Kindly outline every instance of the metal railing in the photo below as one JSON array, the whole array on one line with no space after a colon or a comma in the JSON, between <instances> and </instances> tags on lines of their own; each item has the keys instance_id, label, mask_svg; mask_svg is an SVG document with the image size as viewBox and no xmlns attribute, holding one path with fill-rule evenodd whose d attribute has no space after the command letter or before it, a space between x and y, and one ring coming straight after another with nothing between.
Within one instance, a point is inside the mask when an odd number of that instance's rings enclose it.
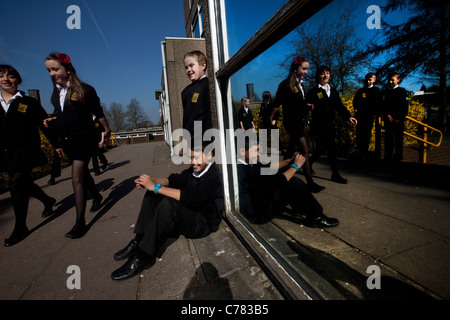
<instances>
[{"instance_id":1,"label":"metal railing","mask_svg":"<svg viewBox=\"0 0 450 320\"><path fill-rule=\"evenodd\" d=\"M421 126L418 131L422 133L422 137L416 136L408 132L404 131L404 134L416 140L421 142L419 149L419 161L426 164L427 158L427 153L429 144L434 147L438 147L441 145L443 137L443 133L439 130L429 125L419 121L411 117L406 116L406 120L411 121ZM437 143L432 142L428 140L428 137L435 132L439 134L439 138Z\"/></svg>"},{"instance_id":2,"label":"metal railing","mask_svg":"<svg viewBox=\"0 0 450 320\"><path fill-rule=\"evenodd\" d=\"M429 125L419 121L406 115L405 119L413 122L420 126L418 131L419 131L421 136L417 136L404 130L404 134L420 142L419 145L419 162L423 163L427 163L427 154L429 146L435 147L439 147L441 145L443 138L443 133L439 130ZM376 122L377 126L375 136L376 134L376 147L375 149L378 156L381 154L381 129L383 128L382 123L382 117L378 117ZM429 141L428 139L435 131L439 136L438 142Z\"/></svg>"}]
</instances>

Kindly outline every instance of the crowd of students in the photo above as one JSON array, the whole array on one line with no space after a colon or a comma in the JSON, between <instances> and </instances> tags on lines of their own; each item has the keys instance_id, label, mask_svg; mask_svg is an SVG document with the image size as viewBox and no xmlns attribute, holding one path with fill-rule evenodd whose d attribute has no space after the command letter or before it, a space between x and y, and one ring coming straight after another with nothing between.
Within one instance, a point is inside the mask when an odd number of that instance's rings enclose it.
<instances>
[{"instance_id":1,"label":"crowd of students","mask_svg":"<svg viewBox=\"0 0 450 320\"><path fill-rule=\"evenodd\" d=\"M275 129L282 105L283 124L289 136L289 146L283 160L273 165L277 168L272 175L261 175L262 165L258 162L259 146L257 141L247 140L244 147L237 151L239 185L240 211L251 223L265 223L291 206L294 215L306 215L306 224L311 227L333 227L339 225L339 220L325 216L322 207L312 193L325 189L312 179L312 165L327 150L334 182L348 183L338 172L334 120L336 111L358 128L358 145L363 153L367 151L373 119L380 106L386 106L386 158L390 157L395 147L394 159L401 159L401 139L404 117L407 111L406 91L398 87L400 75L390 77L391 90L383 92L373 87L376 77L373 73L366 76L366 86L357 93L354 100L355 117L344 107L336 90L329 85L330 68L318 67L316 77L317 85L306 93L302 83L308 71L309 63L303 56L293 60L288 77L280 83L274 102L269 91L265 92L261 111L264 128ZM28 236L26 221L29 195L38 198L44 205L43 218L51 215L56 200L46 194L31 180L31 170L47 161L40 147L39 127L53 144L57 157L67 155L71 165L76 217L74 227L65 236L69 238L81 238L88 230L85 220L88 191L93 199L91 211L100 210L102 198L88 169L88 164L92 156L96 156L111 132L95 89L91 86L80 81L69 56L63 53L51 53L44 61L52 81L53 89L51 100L55 111L50 118L39 103L18 90L21 80L19 72L11 66L0 65L0 108L0 169L10 175L10 191L15 217L15 227L10 237L5 240L5 246L12 246ZM192 83L182 91L183 123L189 145L190 168L163 178L144 173L135 180L136 188L146 190L134 229L135 236L128 244L113 255L116 261L127 261L110 275L113 280L121 280L133 277L154 264L156 258L162 255L166 241L171 237L200 238L218 230L223 215L224 201L222 175L212 160L214 153L205 148L208 142L192 145L196 137L212 127L212 123L206 55L199 51L191 51L184 56L185 73ZM240 131L255 130L249 99L243 97L242 106L237 115ZM311 132L318 144L310 158L305 128L310 110L312 114ZM305 175L306 184L296 174L301 167ZM201 123L201 133L194 130L196 121ZM98 162L94 166L95 174L99 173ZM100 158L105 169L108 160Z\"/></svg>"}]
</instances>

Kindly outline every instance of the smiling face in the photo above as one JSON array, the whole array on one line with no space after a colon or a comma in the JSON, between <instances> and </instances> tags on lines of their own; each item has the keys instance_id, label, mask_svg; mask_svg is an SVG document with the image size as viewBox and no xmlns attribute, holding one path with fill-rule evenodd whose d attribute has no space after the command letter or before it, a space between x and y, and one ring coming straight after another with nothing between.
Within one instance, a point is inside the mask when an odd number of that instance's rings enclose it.
<instances>
[{"instance_id":1,"label":"smiling face","mask_svg":"<svg viewBox=\"0 0 450 320\"><path fill-rule=\"evenodd\" d=\"M206 156L202 151L198 151L190 150L190 163L192 167L194 172L198 174L202 173L205 170L209 163L211 159L211 155L209 152Z\"/></svg>"},{"instance_id":2,"label":"smiling face","mask_svg":"<svg viewBox=\"0 0 450 320\"><path fill-rule=\"evenodd\" d=\"M327 84L330 78L330 72L327 70L323 70L318 76L318 80L321 85Z\"/></svg>"},{"instance_id":3,"label":"smiling face","mask_svg":"<svg viewBox=\"0 0 450 320\"><path fill-rule=\"evenodd\" d=\"M395 88L400 82L400 78L399 77L394 75L389 78L389 83L391 87L391 88Z\"/></svg>"},{"instance_id":4,"label":"smiling face","mask_svg":"<svg viewBox=\"0 0 450 320\"><path fill-rule=\"evenodd\" d=\"M45 65L48 71L50 76L54 81L55 83L59 85L64 86L67 84L69 78L70 72L67 71L65 67L56 60L45 60Z\"/></svg>"},{"instance_id":5,"label":"smiling face","mask_svg":"<svg viewBox=\"0 0 450 320\"><path fill-rule=\"evenodd\" d=\"M194 56L186 56L185 61L184 59L185 70L186 74L191 81L194 82L200 80L205 74L206 66L206 62L199 63L196 57Z\"/></svg>"},{"instance_id":6,"label":"smiling face","mask_svg":"<svg viewBox=\"0 0 450 320\"><path fill-rule=\"evenodd\" d=\"M308 70L310 65L309 62L304 61L298 68L297 68L295 72L296 76L299 80L303 80L306 76L308 74Z\"/></svg>"},{"instance_id":7,"label":"smiling face","mask_svg":"<svg viewBox=\"0 0 450 320\"><path fill-rule=\"evenodd\" d=\"M18 87L21 82L17 76L13 74L6 70L1 70L0 73L0 89L11 94L15 94L18 90Z\"/></svg>"}]
</instances>

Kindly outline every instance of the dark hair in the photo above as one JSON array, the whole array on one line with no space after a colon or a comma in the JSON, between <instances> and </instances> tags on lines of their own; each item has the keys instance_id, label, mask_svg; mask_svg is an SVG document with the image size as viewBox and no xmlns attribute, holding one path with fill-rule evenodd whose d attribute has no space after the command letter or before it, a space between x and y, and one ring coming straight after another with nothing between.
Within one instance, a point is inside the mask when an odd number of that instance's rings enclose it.
<instances>
[{"instance_id":1,"label":"dark hair","mask_svg":"<svg viewBox=\"0 0 450 320\"><path fill-rule=\"evenodd\" d=\"M266 101L271 101L272 97L271 99L271 93L268 91L264 91L263 94L263 100Z\"/></svg>"},{"instance_id":2,"label":"dark hair","mask_svg":"<svg viewBox=\"0 0 450 320\"><path fill-rule=\"evenodd\" d=\"M325 72L326 71L330 72L330 67L326 66L321 66L317 68L316 75L316 81L320 80L319 79L319 75Z\"/></svg>"},{"instance_id":3,"label":"dark hair","mask_svg":"<svg viewBox=\"0 0 450 320\"><path fill-rule=\"evenodd\" d=\"M375 76L376 78L376 74L371 72L369 74L368 72L365 76L365 80L367 80Z\"/></svg>"},{"instance_id":4,"label":"dark hair","mask_svg":"<svg viewBox=\"0 0 450 320\"><path fill-rule=\"evenodd\" d=\"M15 76L18 80L18 84L20 84L22 83L22 79L19 72L13 67L9 65L0 65L0 73L4 73L5 72L10 75Z\"/></svg>"}]
</instances>

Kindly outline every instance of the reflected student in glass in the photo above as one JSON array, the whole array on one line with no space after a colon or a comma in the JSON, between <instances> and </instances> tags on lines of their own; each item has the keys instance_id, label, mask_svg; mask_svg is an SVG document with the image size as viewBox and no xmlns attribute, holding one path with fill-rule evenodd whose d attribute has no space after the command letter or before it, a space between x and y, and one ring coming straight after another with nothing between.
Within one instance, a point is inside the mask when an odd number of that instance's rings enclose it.
<instances>
[{"instance_id":1,"label":"reflected student in glass","mask_svg":"<svg viewBox=\"0 0 450 320\"><path fill-rule=\"evenodd\" d=\"M72 181L75 199L76 215L75 225L65 236L69 238L80 238L88 231L85 221L85 214L88 190L93 198L93 203L90 211L94 212L100 209L103 198L97 189L88 167L93 151L96 146L94 131L94 123L92 119L92 113L96 116L105 129L105 137L109 138L111 131L100 104L100 100L94 88L87 84L80 81L68 55L63 53L51 53L45 60L45 65L50 75L53 85L53 92L51 101L55 109L56 117L49 118L46 122L55 121L60 144L56 150L61 158L65 153L72 164Z\"/></svg>"},{"instance_id":2,"label":"reflected student in glass","mask_svg":"<svg viewBox=\"0 0 450 320\"><path fill-rule=\"evenodd\" d=\"M364 87L359 89L358 90L353 99L353 105L355 116L358 121L357 132L357 142L359 151L361 154L362 158L365 158L368 152L370 142L372 133L373 125L376 115L380 113L382 102L382 94L380 89L374 85L376 81L376 73L366 73L364 81Z\"/></svg>"},{"instance_id":3,"label":"reflected student in glass","mask_svg":"<svg viewBox=\"0 0 450 320\"><path fill-rule=\"evenodd\" d=\"M279 110L275 111L274 115L272 117L272 112L274 108L274 103L272 100L271 93L268 91L264 91L263 94L263 101L261 104L260 112L259 114L261 121L263 130L264 129L277 129L276 121L278 120L279 116Z\"/></svg>"},{"instance_id":4,"label":"reflected student in glass","mask_svg":"<svg viewBox=\"0 0 450 320\"><path fill-rule=\"evenodd\" d=\"M247 139L244 146L239 151L238 165L239 197L240 211L250 222L259 224L266 223L278 215L288 211L286 207L290 204L292 211L292 215L298 217L305 216L306 218L298 221L310 227L317 227L324 228L337 226L339 223L338 219L326 217L323 212L323 208L301 179L295 176L296 172L305 164L305 157L299 154L295 155L292 159L287 159L278 163L274 163L264 166L258 161L259 153L259 145L256 139ZM274 170L270 174L261 171L263 167Z\"/></svg>"},{"instance_id":5,"label":"reflected student in glass","mask_svg":"<svg viewBox=\"0 0 450 320\"><path fill-rule=\"evenodd\" d=\"M11 236L5 240L4 245L11 246L23 240L29 233L26 222L29 202L29 197L33 196L44 204L44 210L42 214L44 218L52 214L56 200L45 193L38 185L33 182L31 175L33 168L46 164L47 160L41 149L40 128L54 144L54 140L43 125L44 120L48 117L47 113L36 99L26 95L17 88L22 82L19 72L10 65L0 65L0 101L1 105L0 112L0 172L8 172L10 194L15 217L15 225Z\"/></svg>"},{"instance_id":6,"label":"reflected student in glass","mask_svg":"<svg viewBox=\"0 0 450 320\"><path fill-rule=\"evenodd\" d=\"M317 69L316 78L317 85L308 92L307 101L315 106L312 111L311 126L311 136L315 138L316 142L316 147L310 159L310 165L312 171L312 164L316 161L326 152L328 152L328 157L332 173L331 180L337 183L345 184L349 181L341 176L338 169L337 152L337 148L335 140L335 115L337 111L341 115L343 119L347 119L356 126L357 122L356 118L352 117L350 113L343 104L338 92L335 88L331 87L329 83L330 77L330 68L326 66L321 66Z\"/></svg>"},{"instance_id":7,"label":"reflected student in glass","mask_svg":"<svg viewBox=\"0 0 450 320\"><path fill-rule=\"evenodd\" d=\"M326 188L315 183L312 177L309 161L309 150L307 141L305 137L305 126L309 112L314 106L306 103L306 94L303 87L303 81L308 72L309 62L303 57L298 57L293 60L291 65L288 77L279 84L276 96L273 110L269 121L273 122L276 113L280 107L282 107L283 121L283 125L289 136L289 145L284 158L289 159L293 156L296 147L305 158L306 165L302 168L310 191L316 193Z\"/></svg>"}]
</instances>

